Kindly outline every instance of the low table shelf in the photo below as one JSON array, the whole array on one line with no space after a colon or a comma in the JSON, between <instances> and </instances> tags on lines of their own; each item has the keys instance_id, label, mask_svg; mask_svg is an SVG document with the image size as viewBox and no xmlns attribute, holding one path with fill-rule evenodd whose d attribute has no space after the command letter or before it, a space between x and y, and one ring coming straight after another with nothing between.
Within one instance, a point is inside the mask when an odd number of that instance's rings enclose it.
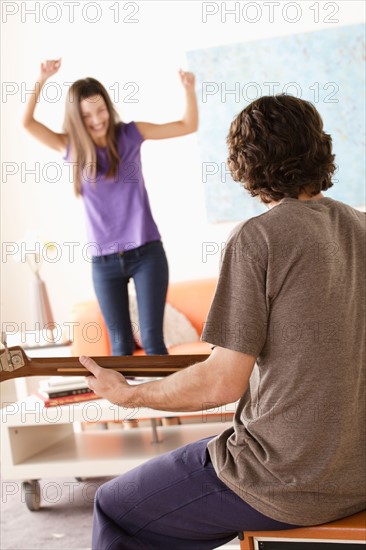
<instances>
[{"instance_id":1,"label":"low table shelf","mask_svg":"<svg viewBox=\"0 0 366 550\"><path fill-rule=\"evenodd\" d=\"M10 404L1 410L1 439L2 479L18 479L23 481L23 487L28 495L25 501L30 510L40 509L38 479L53 477L57 478L71 476L82 479L89 477L104 476L117 476L158 455L199 439L220 433L231 424L226 421L211 422L209 412L179 413L156 411L144 408L138 409L130 409L118 407L103 399L49 408L44 407L42 401L34 395L23 401ZM132 419L151 419L151 427L140 427L133 429L81 431L81 424L87 422L125 421ZM190 424L186 423L172 426L157 426L156 420L174 415L182 417L196 416L202 414L202 421ZM226 412L221 419L226 419L228 411L234 412L235 404L226 406Z\"/></svg>"}]
</instances>

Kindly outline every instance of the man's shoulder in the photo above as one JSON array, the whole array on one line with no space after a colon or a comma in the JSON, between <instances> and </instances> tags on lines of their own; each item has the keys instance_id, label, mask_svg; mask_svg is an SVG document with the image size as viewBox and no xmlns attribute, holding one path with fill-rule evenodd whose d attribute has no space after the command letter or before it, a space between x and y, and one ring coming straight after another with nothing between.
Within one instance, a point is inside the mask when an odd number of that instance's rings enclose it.
<instances>
[{"instance_id":1,"label":"man's shoulder","mask_svg":"<svg viewBox=\"0 0 366 550\"><path fill-rule=\"evenodd\" d=\"M365 212L354 208L349 205L328 197L323 197L323 199L316 201L300 201L296 199L284 199L275 206L260 215L250 218L238 224L232 231L230 235L230 239L239 240L247 240L251 238L263 239L267 242L275 239L287 238L292 232L299 233L305 232L310 228L322 220L322 224L334 224L336 220L342 220L343 223L365 222Z\"/></svg>"},{"instance_id":2,"label":"man's shoulder","mask_svg":"<svg viewBox=\"0 0 366 550\"><path fill-rule=\"evenodd\" d=\"M282 225L285 229L287 221L288 215L285 210L274 212L278 207L271 208L272 209L250 218L239 223L233 228L229 235L228 240L233 241L243 240L247 241L251 239L264 239L266 240L271 237L275 228L278 230Z\"/></svg>"}]
</instances>

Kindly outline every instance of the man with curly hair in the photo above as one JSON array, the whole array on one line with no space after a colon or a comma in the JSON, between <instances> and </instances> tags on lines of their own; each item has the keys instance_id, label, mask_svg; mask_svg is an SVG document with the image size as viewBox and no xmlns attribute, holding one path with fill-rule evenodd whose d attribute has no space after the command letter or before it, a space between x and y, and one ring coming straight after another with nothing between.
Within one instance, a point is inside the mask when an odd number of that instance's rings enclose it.
<instances>
[{"instance_id":1,"label":"man with curly hair","mask_svg":"<svg viewBox=\"0 0 366 550\"><path fill-rule=\"evenodd\" d=\"M331 178L335 168L331 137L323 131L322 119L312 103L287 95L277 95L258 99L245 108L232 122L228 137L229 156L228 163L233 178L269 207L267 211L238 225L229 237L223 256L217 288L202 336L214 348L208 359L161 380L132 386L119 374L102 368L89 358L81 357L80 361L93 375L87 378L90 388L113 403L171 411L197 411L238 401L232 427L215 437L199 441L158 457L101 487L96 496L92 549L155 549L195 550L216 548L234 538L239 531L278 529L329 522L357 512L365 508L365 402L365 294L365 237L364 214L322 194L332 186Z\"/></svg>"}]
</instances>

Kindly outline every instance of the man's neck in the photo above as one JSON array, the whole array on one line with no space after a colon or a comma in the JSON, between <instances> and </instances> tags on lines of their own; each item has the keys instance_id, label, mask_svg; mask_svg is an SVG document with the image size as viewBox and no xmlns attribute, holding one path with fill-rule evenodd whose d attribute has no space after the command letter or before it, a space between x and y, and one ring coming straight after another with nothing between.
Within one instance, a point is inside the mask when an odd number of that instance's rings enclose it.
<instances>
[{"instance_id":1,"label":"man's neck","mask_svg":"<svg viewBox=\"0 0 366 550\"><path fill-rule=\"evenodd\" d=\"M315 201L324 198L324 195L321 193L316 194L318 195L312 196L307 193L303 191L302 191L297 198L297 200L304 201ZM281 202L279 201L272 201L271 203L267 203L266 206L270 209L276 206Z\"/></svg>"}]
</instances>

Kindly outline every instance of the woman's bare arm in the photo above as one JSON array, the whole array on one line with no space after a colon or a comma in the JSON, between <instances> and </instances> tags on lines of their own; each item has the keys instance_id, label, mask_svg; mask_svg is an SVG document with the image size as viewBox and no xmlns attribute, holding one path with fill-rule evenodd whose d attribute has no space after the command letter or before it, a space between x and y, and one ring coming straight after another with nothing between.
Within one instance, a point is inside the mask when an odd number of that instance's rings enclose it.
<instances>
[{"instance_id":1,"label":"woman's bare arm","mask_svg":"<svg viewBox=\"0 0 366 550\"><path fill-rule=\"evenodd\" d=\"M31 135L40 141L45 145L64 154L66 153L66 148L68 139L66 134L56 133L43 124L37 121L34 117L35 108L39 100L40 93L47 79L58 71L61 64L60 60L56 60L52 61L47 61L41 65L41 73L35 85L33 94L31 94L28 100L23 118L23 126L28 130Z\"/></svg>"},{"instance_id":2,"label":"woman's bare arm","mask_svg":"<svg viewBox=\"0 0 366 550\"><path fill-rule=\"evenodd\" d=\"M135 122L144 139L164 139L183 136L195 132L198 127L198 111L197 100L195 90L195 76L191 73L180 70L179 72L182 84L185 90L186 100L186 105L185 112L182 119L180 120L163 124L157 124L145 122Z\"/></svg>"}]
</instances>

